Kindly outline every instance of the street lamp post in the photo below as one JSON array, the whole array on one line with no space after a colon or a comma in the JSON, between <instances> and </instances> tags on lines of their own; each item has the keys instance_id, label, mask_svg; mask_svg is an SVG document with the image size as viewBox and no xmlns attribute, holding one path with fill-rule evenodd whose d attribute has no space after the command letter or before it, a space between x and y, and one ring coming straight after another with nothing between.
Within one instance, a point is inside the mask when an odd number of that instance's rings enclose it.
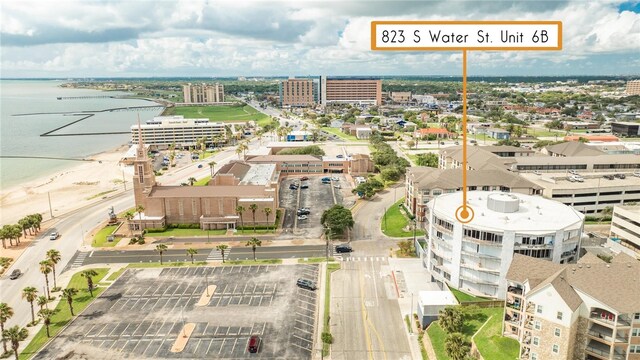
<instances>
[{"instance_id":1,"label":"street lamp post","mask_svg":"<svg viewBox=\"0 0 640 360\"><path fill-rule=\"evenodd\" d=\"M329 257L329 250L330 232L330 228L326 227L328 228L325 228L325 232L326 250L326 260L328 263Z\"/></svg>"}]
</instances>

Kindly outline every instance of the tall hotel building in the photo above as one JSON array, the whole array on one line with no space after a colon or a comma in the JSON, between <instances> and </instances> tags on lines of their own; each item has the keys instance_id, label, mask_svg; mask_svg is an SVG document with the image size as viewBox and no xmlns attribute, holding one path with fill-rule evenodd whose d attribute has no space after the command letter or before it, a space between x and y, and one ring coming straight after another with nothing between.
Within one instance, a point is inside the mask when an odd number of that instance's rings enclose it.
<instances>
[{"instance_id":1,"label":"tall hotel building","mask_svg":"<svg viewBox=\"0 0 640 360\"><path fill-rule=\"evenodd\" d=\"M186 85L183 85L183 89L184 103L188 104L201 103L219 103L224 102L224 86L218 83L211 85L205 84L205 83L193 85L190 83Z\"/></svg>"},{"instance_id":2,"label":"tall hotel building","mask_svg":"<svg viewBox=\"0 0 640 360\"><path fill-rule=\"evenodd\" d=\"M350 103L372 105L382 105L382 86L381 79L370 78L332 77L320 76L320 101L323 106L333 103Z\"/></svg>"},{"instance_id":3,"label":"tall hotel building","mask_svg":"<svg viewBox=\"0 0 640 360\"><path fill-rule=\"evenodd\" d=\"M179 148L184 148L195 145L198 139L206 138L207 144L218 141L225 141L226 137L225 124L221 123L210 122L209 119L184 119L183 116L159 116L149 120L138 128L138 125L132 125L131 129L132 143L139 144L139 132L145 144L158 148L166 148L173 143Z\"/></svg>"},{"instance_id":4,"label":"tall hotel building","mask_svg":"<svg viewBox=\"0 0 640 360\"><path fill-rule=\"evenodd\" d=\"M468 223L464 224L456 220L455 212L463 203L463 195L460 191L441 195L428 202L425 226L428 245L422 251L424 255L423 261L431 275L431 281L475 294L503 299L507 291L505 277L515 253L556 263L566 263L576 259L580 240L583 230L584 215L564 204L538 196L513 193L482 191L469 191L466 204L474 211L474 218Z\"/></svg>"},{"instance_id":5,"label":"tall hotel building","mask_svg":"<svg viewBox=\"0 0 640 360\"><path fill-rule=\"evenodd\" d=\"M629 95L640 95L640 80L629 80L626 85L626 93Z\"/></svg>"},{"instance_id":6,"label":"tall hotel building","mask_svg":"<svg viewBox=\"0 0 640 360\"><path fill-rule=\"evenodd\" d=\"M319 89L319 83L317 79L299 78L301 79L290 78L289 79L281 81L279 85L279 91L280 107L307 107L312 106L318 103Z\"/></svg>"}]
</instances>

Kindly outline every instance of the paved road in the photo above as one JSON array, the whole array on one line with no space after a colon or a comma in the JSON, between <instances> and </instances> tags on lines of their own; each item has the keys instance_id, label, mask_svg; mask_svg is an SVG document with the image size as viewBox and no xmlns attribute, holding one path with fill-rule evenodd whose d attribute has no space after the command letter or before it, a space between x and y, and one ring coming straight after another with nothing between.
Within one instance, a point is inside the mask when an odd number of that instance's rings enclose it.
<instances>
[{"instance_id":1,"label":"paved road","mask_svg":"<svg viewBox=\"0 0 640 360\"><path fill-rule=\"evenodd\" d=\"M16 280L9 280L7 275L0 278L0 301L8 303L14 310L14 315L5 326L26 325L31 319L29 304L21 298L21 290L28 286L35 286L42 294L45 283L44 277L39 271L38 263L44 259L47 251L54 248L60 251L62 259L56 268L59 274L82 245L82 233L87 233L91 228L104 221L107 217L108 208L113 206L116 213L134 206L132 191L130 190L117 196L103 200L91 205L74 211L46 222L43 226L51 226L50 230L43 232L24 252L6 273L8 274L14 269L19 268L25 274ZM61 233L61 237L54 241L49 241L49 235L54 229ZM50 274L50 286L53 287L52 278Z\"/></svg>"},{"instance_id":2,"label":"paved road","mask_svg":"<svg viewBox=\"0 0 640 360\"><path fill-rule=\"evenodd\" d=\"M132 263L139 262L159 262L159 253L153 250L132 250L128 251L93 251L83 257L82 263L75 261L81 252L75 256L72 262L75 267L92 264ZM259 247L256 251L256 258L261 259L288 258L321 257L325 256L325 245L312 245L310 246L279 246ZM225 251L225 259L236 260L241 260L254 258L250 247L233 247ZM167 262L184 261L191 261L190 257L186 255L186 251L182 249L169 249L163 253L163 261ZM208 261L221 259L220 252L212 248L207 249L198 249L198 254L194 256L194 261Z\"/></svg>"}]
</instances>

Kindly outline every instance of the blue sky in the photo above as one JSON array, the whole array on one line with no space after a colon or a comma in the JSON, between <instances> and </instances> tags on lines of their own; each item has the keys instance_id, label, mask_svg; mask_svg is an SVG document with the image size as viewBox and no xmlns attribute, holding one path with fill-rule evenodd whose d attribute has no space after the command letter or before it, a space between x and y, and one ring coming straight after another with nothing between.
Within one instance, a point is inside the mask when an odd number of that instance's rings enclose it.
<instances>
[{"instance_id":1,"label":"blue sky","mask_svg":"<svg viewBox=\"0 0 640 360\"><path fill-rule=\"evenodd\" d=\"M562 20L564 27L564 49L557 52L471 52L469 59L469 75L640 75L640 1L601 0L525 1L295 1L133 0L47 1L24 0L1 3L0 20L1 77L192 76L285 76L294 74L367 75L460 75L461 55L455 52L372 52L369 48L369 25L372 20Z\"/></svg>"}]
</instances>

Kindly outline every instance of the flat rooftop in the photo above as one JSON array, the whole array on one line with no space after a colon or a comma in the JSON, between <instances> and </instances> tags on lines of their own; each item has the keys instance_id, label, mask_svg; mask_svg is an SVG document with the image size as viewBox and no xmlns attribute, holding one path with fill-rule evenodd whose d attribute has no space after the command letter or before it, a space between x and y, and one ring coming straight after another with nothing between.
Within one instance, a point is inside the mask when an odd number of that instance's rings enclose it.
<instances>
[{"instance_id":1,"label":"flat rooftop","mask_svg":"<svg viewBox=\"0 0 640 360\"><path fill-rule=\"evenodd\" d=\"M563 228L572 227L579 227L584 219L584 215L570 207L557 201L538 196L510 193L482 191L469 191L467 198L467 202L474 212L474 217L467 225L477 229L493 231L500 233L505 231L526 232L532 234L547 234ZM435 215L444 219L457 221L455 217L455 212L463 203L463 192L454 192L438 196L428 203L429 208L435 208ZM500 202L518 202L517 210L513 212L503 212L490 209L488 203L488 196Z\"/></svg>"},{"instance_id":2,"label":"flat rooftop","mask_svg":"<svg viewBox=\"0 0 640 360\"><path fill-rule=\"evenodd\" d=\"M276 164L252 164L250 168L246 174L240 182L240 184L245 185L265 185L270 184L276 168Z\"/></svg>"},{"instance_id":3,"label":"flat rooftop","mask_svg":"<svg viewBox=\"0 0 640 360\"><path fill-rule=\"evenodd\" d=\"M537 175L533 173L520 173L520 176L546 189L575 189L604 188L613 188L633 186L640 186L640 178L632 175L632 170L625 172L577 172L583 178L585 182L571 182L567 179L571 174L566 172L544 173ZM613 180L604 179L603 175L614 175L620 173L625 174L627 178L623 179L616 178Z\"/></svg>"}]
</instances>

